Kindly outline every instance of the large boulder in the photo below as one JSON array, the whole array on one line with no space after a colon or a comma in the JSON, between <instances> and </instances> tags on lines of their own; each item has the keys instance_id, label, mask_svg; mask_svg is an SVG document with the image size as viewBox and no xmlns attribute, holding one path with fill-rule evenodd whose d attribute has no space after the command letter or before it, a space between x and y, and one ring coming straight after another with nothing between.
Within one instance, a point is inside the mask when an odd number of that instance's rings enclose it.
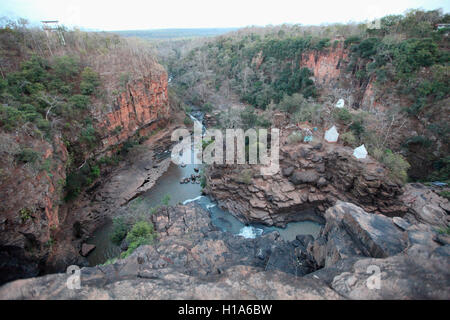
<instances>
[{"instance_id":1,"label":"large boulder","mask_svg":"<svg viewBox=\"0 0 450 320\"><path fill-rule=\"evenodd\" d=\"M337 262L338 260L353 256L364 256L378 258L382 258L397 254L403 251L407 246L407 234L395 225L392 219L378 214L369 214L360 208L350 203L338 201L335 206L328 209L325 214L326 224L320 238L310 245L309 249L312 255L316 257L317 264L321 266L329 266Z\"/></svg>"},{"instance_id":2,"label":"large boulder","mask_svg":"<svg viewBox=\"0 0 450 320\"><path fill-rule=\"evenodd\" d=\"M401 198L408 208L409 218L411 220L428 224L436 228L446 228L449 224L450 203L449 200L439 196L433 189L418 183L405 185L405 191Z\"/></svg>"},{"instance_id":3,"label":"large boulder","mask_svg":"<svg viewBox=\"0 0 450 320\"><path fill-rule=\"evenodd\" d=\"M81 269L81 289L71 290L65 285L70 275L58 274L12 282L0 288L0 299L146 299L150 298L157 299L340 299L339 295L319 281L300 278L304 275L314 270L306 254L306 249L281 240L278 233L272 233L253 239L249 239L216 230L212 225L208 213L193 203L186 206L162 207L151 217L160 240L154 245L140 247L126 259L120 260L111 265L100 266Z\"/></svg>"},{"instance_id":4,"label":"large boulder","mask_svg":"<svg viewBox=\"0 0 450 320\"><path fill-rule=\"evenodd\" d=\"M282 241L276 232L254 239L248 239L215 230L211 225L208 213L194 205L161 208L152 217L156 230L160 236L158 242L151 246L141 246L127 258L109 265L81 268L80 289L69 289L66 282L72 274L56 274L10 282L0 288L0 299L242 299L450 299L450 246L446 237L437 233L428 225L408 223L369 213L350 203L339 202L326 212L327 223L319 238L313 241L310 237L300 236L290 243Z\"/></svg>"},{"instance_id":5,"label":"large boulder","mask_svg":"<svg viewBox=\"0 0 450 320\"><path fill-rule=\"evenodd\" d=\"M83 243L81 249L81 254L83 257L87 257L96 247L95 245L91 244Z\"/></svg>"},{"instance_id":6,"label":"large boulder","mask_svg":"<svg viewBox=\"0 0 450 320\"><path fill-rule=\"evenodd\" d=\"M73 290L67 288L66 283L68 276L63 274L56 274L43 277L15 281L0 288L0 299L83 299L96 300L131 299L135 300L150 299L178 300L221 299L249 299L256 300L277 299L290 300L343 299L340 295L320 281L293 276L279 271L272 271L268 272L261 269L243 265L232 267L218 275L200 277L181 273L175 269L169 268L157 271L148 268L144 265L139 265L136 260L134 270L123 276L112 276L120 270L120 266L85 268L81 270L81 288Z\"/></svg>"},{"instance_id":7,"label":"large boulder","mask_svg":"<svg viewBox=\"0 0 450 320\"><path fill-rule=\"evenodd\" d=\"M399 299L403 300L408 299L435 299L450 300L450 257L430 258L424 258L416 256L397 255L384 259L375 259L371 258L359 260L353 264L351 269L335 276L332 281L331 287L340 294L350 299L381 299L388 300Z\"/></svg>"},{"instance_id":8,"label":"large boulder","mask_svg":"<svg viewBox=\"0 0 450 320\"><path fill-rule=\"evenodd\" d=\"M319 178L319 177L318 173L314 170L309 170L305 171L295 171L290 177L290 181L295 185L303 184L308 183L315 183Z\"/></svg>"}]
</instances>

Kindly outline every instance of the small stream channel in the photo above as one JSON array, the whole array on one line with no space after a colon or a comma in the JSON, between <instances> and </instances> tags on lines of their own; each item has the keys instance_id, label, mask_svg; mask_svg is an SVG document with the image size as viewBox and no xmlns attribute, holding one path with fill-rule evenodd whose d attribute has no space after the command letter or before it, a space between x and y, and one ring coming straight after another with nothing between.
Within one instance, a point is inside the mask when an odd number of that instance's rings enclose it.
<instances>
[{"instance_id":1,"label":"small stream channel","mask_svg":"<svg viewBox=\"0 0 450 320\"><path fill-rule=\"evenodd\" d=\"M273 231L278 231L283 239L287 241L291 241L295 239L296 235L302 234L303 235L310 234L316 238L320 231L321 225L315 222L309 221L296 222L288 223L286 228L271 227L260 224L256 224L246 225L239 220L230 213L221 209L210 197L201 195L201 184L193 183L180 184L180 180L184 178L189 177L193 174L198 174L194 169L201 169L201 165L191 165L181 166L171 163L167 171L160 177L155 185L144 194L130 202L126 210L130 210L135 211L137 215L142 214L148 214L151 209L161 204L161 200L168 194L170 197L169 205L184 204L195 201L203 208L209 212L211 218L212 224L224 232L229 232L247 238L254 238ZM121 251L119 247L113 244L109 238L113 230L113 221L109 221L96 230L93 235L87 242L96 246L96 248L87 258L91 266L101 264L112 258L118 257ZM195 121L200 118L197 114L196 118L190 117ZM189 156L193 157L196 153L195 151Z\"/></svg>"}]
</instances>

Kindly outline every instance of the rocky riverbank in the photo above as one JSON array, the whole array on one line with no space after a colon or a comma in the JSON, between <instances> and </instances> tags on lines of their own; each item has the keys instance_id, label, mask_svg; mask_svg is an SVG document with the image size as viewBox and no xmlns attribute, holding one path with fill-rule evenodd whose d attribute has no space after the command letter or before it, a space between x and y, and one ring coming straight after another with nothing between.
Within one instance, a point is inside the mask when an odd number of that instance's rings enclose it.
<instances>
[{"instance_id":1,"label":"rocky riverbank","mask_svg":"<svg viewBox=\"0 0 450 320\"><path fill-rule=\"evenodd\" d=\"M144 75L130 81L120 91L114 90L105 96L101 103L103 107L98 107L96 99L84 97L89 101L89 108L84 111L72 110L78 115L77 120L83 123L85 117L91 124L89 136L90 146L83 145L81 132L83 128L66 119L61 120L61 114L49 116L50 108L46 114L53 122L51 136L44 138L44 134L34 130L1 130L0 197L2 204L0 208L0 283L15 279L64 270L68 265L85 263L80 255L81 243L92 230L102 223L109 210L114 210L115 206L125 201L141 190L150 188L167 165L162 163L159 169L144 170L144 163L148 163L155 149L148 144L150 151L132 164L127 177L118 175L112 178L96 164L96 173L84 182L85 174L79 174L81 169L91 170L90 165L103 157L113 155L134 137L149 137L162 128L167 128L175 117L171 115L168 97L167 75L162 66L156 63L152 63L142 69ZM35 157L34 161L17 161L17 154L23 149ZM110 84L109 89L114 87L109 81L113 80L109 72L100 77L103 84ZM67 195L72 192L80 197L68 201ZM75 129L68 134L68 128ZM56 122L65 124L64 128ZM75 187L70 190L71 182Z\"/></svg>"},{"instance_id":2,"label":"rocky riverbank","mask_svg":"<svg viewBox=\"0 0 450 320\"><path fill-rule=\"evenodd\" d=\"M399 197L403 192L401 183L391 178L389 170L372 158L358 159L352 156L353 149L338 144L328 143L322 139L322 133L316 132L313 143L288 143L288 136L297 129L293 128L282 130L280 140L280 172L271 176L261 176L259 166L246 166L216 165L210 166L206 172L207 184L205 191L218 201L220 205L243 220L253 222L260 222L265 224L282 226L291 221L316 220L323 222L323 213L326 209L335 204L338 199L354 203L362 207L366 212L379 213L390 216L403 216L408 209Z\"/></svg>"},{"instance_id":3,"label":"rocky riverbank","mask_svg":"<svg viewBox=\"0 0 450 320\"><path fill-rule=\"evenodd\" d=\"M328 209L324 215L326 223L318 239L306 236L300 236L292 242L284 242L274 233L255 239L248 239L215 230L207 213L195 204L185 206L163 207L151 217L159 237L155 245L140 247L128 258L109 265L81 269L81 288L73 290L66 288L67 274L57 274L11 282L0 288L0 298L5 299L244 299L450 299L450 238L429 224L419 222L411 218L388 217L369 213L350 203L339 201L334 206ZM438 202L447 203L441 197Z\"/></svg>"}]
</instances>

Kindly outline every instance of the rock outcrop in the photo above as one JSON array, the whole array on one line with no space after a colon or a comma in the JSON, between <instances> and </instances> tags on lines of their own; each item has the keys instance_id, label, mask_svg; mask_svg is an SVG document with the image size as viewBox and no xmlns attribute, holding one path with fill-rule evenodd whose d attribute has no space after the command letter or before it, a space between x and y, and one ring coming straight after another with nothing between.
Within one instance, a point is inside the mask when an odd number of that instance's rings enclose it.
<instances>
[{"instance_id":1,"label":"rock outcrop","mask_svg":"<svg viewBox=\"0 0 450 320\"><path fill-rule=\"evenodd\" d=\"M0 132L0 138L2 142L0 180L0 197L2 204L0 211L0 283L20 277L33 276L45 269L56 270L75 263L79 264L82 260L79 254L79 249L71 244L74 233L80 233L74 228L81 221L85 221L85 216L73 217L79 213L69 205L62 203L64 183L66 179L66 166L68 159L68 151L60 136L56 135L51 143L39 136L30 129L26 132L14 133ZM167 89L167 74L156 67L155 73L126 84L126 90L119 94L110 110L93 115L95 119L94 124L103 135L102 144L94 153L100 155L114 151L129 138L139 132L141 136L147 136L153 129L166 125L169 117L169 107ZM24 145L38 154L39 164L17 162L13 155L18 153ZM30 266L24 268L19 261ZM91 231L96 225L91 223ZM91 222L96 218L91 216Z\"/></svg>"},{"instance_id":2,"label":"rock outcrop","mask_svg":"<svg viewBox=\"0 0 450 320\"><path fill-rule=\"evenodd\" d=\"M325 214L326 224L319 237L310 245L309 249L319 267L325 267L333 265L339 260L354 256L365 256L377 258L385 258L399 253L406 249L408 241L407 236L401 229L396 226L392 219L382 215L376 214L369 215L360 208L352 204L338 201L335 206L328 209Z\"/></svg>"},{"instance_id":3,"label":"rock outcrop","mask_svg":"<svg viewBox=\"0 0 450 320\"><path fill-rule=\"evenodd\" d=\"M408 219L416 222L425 223L436 228L441 228L445 229L449 222L449 217L447 213L450 212L450 200L441 197L430 188L418 183L405 185L405 191L402 196L402 200L408 208Z\"/></svg>"},{"instance_id":4,"label":"rock outcrop","mask_svg":"<svg viewBox=\"0 0 450 320\"><path fill-rule=\"evenodd\" d=\"M385 116L389 119L388 113L402 106L414 105L415 101L410 100L410 97L403 95L397 90L390 90L398 84L395 82L379 84L375 75L362 79L356 76L358 71L365 70L368 60L359 58L355 59L352 55L350 46L345 49L344 38L332 40L333 45L322 49L305 52L299 62L300 67L307 67L313 72L315 85L319 89L322 103L327 104L334 104L342 98L345 102L346 108L363 110ZM438 126L442 123L448 123L450 119L448 97L429 108L426 116L410 117L401 114L396 117L403 116L401 125L394 125L393 129L395 133L390 134L388 144L390 149L398 151L404 147L405 141L415 137L421 137L432 143L432 147L425 147L421 143L413 144L408 144L408 150L402 150L411 166L408 175L415 180L426 180L431 172L435 170L433 162L445 157L449 154L447 137L428 128Z\"/></svg>"},{"instance_id":5,"label":"rock outcrop","mask_svg":"<svg viewBox=\"0 0 450 320\"><path fill-rule=\"evenodd\" d=\"M98 116L100 130L104 130L104 136L102 139L102 151L122 143L139 131L143 137L157 126L162 126L165 121L169 118L169 108L167 86L167 73L163 72L158 72L153 75L149 75L141 79L136 80L126 85L125 90L120 93L115 100L111 108L112 110Z\"/></svg>"},{"instance_id":6,"label":"rock outcrop","mask_svg":"<svg viewBox=\"0 0 450 320\"><path fill-rule=\"evenodd\" d=\"M413 220L407 220L397 217L391 218L379 215L368 214L355 205L338 201L335 206L327 210L325 217L327 221L320 235L315 241L310 243L307 250L313 257L319 268L323 268L305 277L323 280L335 290L347 298L360 299L448 299L450 295L450 237L444 235L428 224L419 223Z\"/></svg>"},{"instance_id":7,"label":"rock outcrop","mask_svg":"<svg viewBox=\"0 0 450 320\"><path fill-rule=\"evenodd\" d=\"M18 277L24 277L36 275L39 271L40 264L46 259L54 237L56 229L60 227L59 205L62 190L61 181L66 181L65 164L68 156L66 148L58 135L52 142L21 134L1 132L1 161L0 198L2 203L0 209L0 284ZM19 151L26 146L42 158L41 162L33 161L24 163L13 158ZM45 169L40 167L49 164Z\"/></svg>"},{"instance_id":8,"label":"rock outcrop","mask_svg":"<svg viewBox=\"0 0 450 320\"><path fill-rule=\"evenodd\" d=\"M194 204L162 208L151 218L159 235L157 243L151 246L141 246L128 258L109 265L80 269L80 289L68 289L67 284L69 277L74 275L57 274L11 282L0 288L0 299L450 299L450 244L423 241L419 246L410 235L424 227L412 223L407 230L400 228L393 218L370 214L349 203L340 202L326 211L326 225L318 239L312 241L311 237L302 236L290 243L280 240L275 232L256 239L248 239L214 230L207 212ZM310 273L312 264L324 260L314 250L323 252L328 265Z\"/></svg>"},{"instance_id":9,"label":"rock outcrop","mask_svg":"<svg viewBox=\"0 0 450 320\"><path fill-rule=\"evenodd\" d=\"M341 75L345 60L348 59L349 52L344 47L343 42L340 42L334 49L326 49L322 51L311 51L303 54L301 61L301 66L309 68L313 72L316 84L321 86L333 84L338 80Z\"/></svg>"},{"instance_id":10,"label":"rock outcrop","mask_svg":"<svg viewBox=\"0 0 450 320\"><path fill-rule=\"evenodd\" d=\"M338 199L354 203L362 207L366 212L379 213L390 216L403 216L408 209L399 198L402 193L402 185L390 177L389 170L370 157L360 160L352 156L352 149L344 146L325 142L317 132L313 144L303 143L290 144L286 142L287 138L292 130L286 129L280 139L280 172L271 176L262 176L259 172L259 166L245 168L241 165L237 166L225 165L213 165L206 170L207 180L207 186L204 191L211 195L223 207L245 221L256 222L271 225L283 225L290 221L313 220L323 221L322 213L329 207L334 205ZM244 170L248 176L246 181L241 180Z\"/></svg>"}]
</instances>

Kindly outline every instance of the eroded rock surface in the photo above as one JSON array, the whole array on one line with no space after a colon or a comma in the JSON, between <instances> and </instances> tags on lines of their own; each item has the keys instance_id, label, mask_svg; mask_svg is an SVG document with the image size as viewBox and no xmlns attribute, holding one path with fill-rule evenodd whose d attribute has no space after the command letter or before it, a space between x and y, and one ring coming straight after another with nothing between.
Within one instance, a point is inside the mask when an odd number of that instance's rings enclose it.
<instances>
[{"instance_id":1,"label":"eroded rock surface","mask_svg":"<svg viewBox=\"0 0 450 320\"><path fill-rule=\"evenodd\" d=\"M204 191L219 201L219 205L244 220L272 225L284 225L289 221L312 220L323 221L321 212L335 204L338 199L354 203L360 206L367 212L380 213L390 216L403 216L408 209L401 200L402 186L391 178L388 170L372 158L359 160L352 156L353 149L344 146L325 142L322 138L320 133L316 133L313 144L304 143L288 144L286 139L295 128L283 130L280 140L280 172L271 176L261 176L259 166L248 167L227 165L213 165L207 169L207 186ZM243 180L243 171L247 177Z\"/></svg>"},{"instance_id":2,"label":"eroded rock surface","mask_svg":"<svg viewBox=\"0 0 450 320\"><path fill-rule=\"evenodd\" d=\"M128 258L109 265L81 269L81 289L67 289L66 282L70 275L58 274L12 282L0 287L0 298L5 299L450 299L450 252L448 244L425 242L419 244L409 240L411 232L417 231L418 225L412 223L407 230L398 227L392 218L371 214L350 203L339 202L325 213L326 224L319 238L315 240L307 236L299 236L291 243L284 242L274 233L255 239L249 239L213 230L208 213L194 204L162 208L151 218L160 237L155 245L140 247ZM326 267L318 269L325 261ZM305 275L314 269L318 270Z\"/></svg>"},{"instance_id":3,"label":"eroded rock surface","mask_svg":"<svg viewBox=\"0 0 450 320\"><path fill-rule=\"evenodd\" d=\"M31 276L41 272L56 271L61 270L71 264L79 264L84 261L79 254L81 243L73 241L85 236L101 223L107 212L115 207L108 202L121 203L130 199L140 187L149 188L159 175L153 176L138 167L133 174L142 178L130 180L126 191L119 175L108 188L102 188L103 193L93 194L98 200L86 210L86 202L91 201L92 192L100 184L99 180L81 197L74 203L65 204L62 200L64 196L64 183L66 179L66 167L69 160L67 148L60 134L56 134L51 142L44 139L29 128L11 133L1 130L0 135L0 198L2 202L0 209L0 273L8 276L0 277L0 283L15 278ZM103 142L94 150L77 155L79 161L111 154L115 151L129 138L138 133L145 137L154 130L167 124L167 120L170 116L167 89L167 75L160 65L155 64L146 76L128 83L125 90L118 95L110 105L92 112L93 123L101 136ZM42 156L42 164L23 163L16 161L14 157L25 146ZM143 163L139 160L135 167ZM6 261L2 257L9 257Z\"/></svg>"}]
</instances>

